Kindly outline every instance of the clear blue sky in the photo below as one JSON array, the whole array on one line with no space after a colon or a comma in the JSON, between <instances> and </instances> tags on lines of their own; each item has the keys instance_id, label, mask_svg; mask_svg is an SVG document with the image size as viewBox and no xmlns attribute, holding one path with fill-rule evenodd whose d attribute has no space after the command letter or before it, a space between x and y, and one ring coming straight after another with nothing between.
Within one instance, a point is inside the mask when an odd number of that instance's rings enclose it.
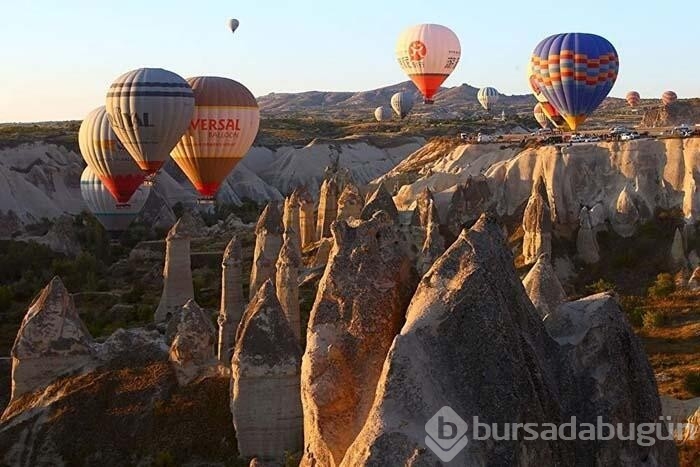
<instances>
[{"instance_id":1,"label":"clear blue sky","mask_svg":"<svg viewBox=\"0 0 700 467\"><path fill-rule=\"evenodd\" d=\"M535 45L548 34L571 31L588 32L604 35L617 48L621 61L620 76L611 94L620 97L631 88L639 91L643 98L659 96L664 89L673 89L682 97L699 96L700 64L693 53L699 28L700 4L693 2L576 1L541 1L371 0L272 0L224 1L132 0L110 1L88 0L3 0L0 4L3 20L0 30L0 122L80 119L93 108L103 104L105 91L115 77L130 69L149 66L167 68L185 77L197 75L217 75L231 77L244 83L258 96L271 92L292 92L310 90L367 90L406 80L394 58L394 43L400 30L415 23L430 22L444 24L456 32L462 44L462 59L446 85L470 84L476 86L492 85L506 94L528 93L523 70ZM234 36L225 27L228 17L240 18L241 26Z\"/></svg>"}]
</instances>

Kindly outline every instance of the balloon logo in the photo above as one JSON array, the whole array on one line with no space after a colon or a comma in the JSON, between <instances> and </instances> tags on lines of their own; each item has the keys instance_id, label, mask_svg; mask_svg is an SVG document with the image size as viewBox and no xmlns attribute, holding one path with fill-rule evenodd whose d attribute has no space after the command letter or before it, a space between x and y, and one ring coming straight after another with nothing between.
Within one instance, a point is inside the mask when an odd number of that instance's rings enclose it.
<instances>
[{"instance_id":1,"label":"balloon logo","mask_svg":"<svg viewBox=\"0 0 700 467\"><path fill-rule=\"evenodd\" d=\"M411 60L414 61L419 61L423 59L427 54L427 49L424 43L420 41L414 41L409 45L409 49L408 53Z\"/></svg>"}]
</instances>

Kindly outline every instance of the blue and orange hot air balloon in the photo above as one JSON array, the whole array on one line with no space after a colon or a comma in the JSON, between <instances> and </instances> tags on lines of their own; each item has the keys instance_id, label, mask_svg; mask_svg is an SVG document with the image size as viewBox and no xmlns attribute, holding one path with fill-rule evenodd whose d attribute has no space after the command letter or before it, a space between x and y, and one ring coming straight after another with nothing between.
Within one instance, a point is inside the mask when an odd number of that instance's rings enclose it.
<instances>
[{"instance_id":1,"label":"blue and orange hot air balloon","mask_svg":"<svg viewBox=\"0 0 700 467\"><path fill-rule=\"evenodd\" d=\"M611 90L618 76L619 60L616 50L608 40L600 36L586 33L563 33L550 36L541 41L534 50L531 59L531 69L537 85L549 102L566 121L574 132L601 103Z\"/></svg>"}]
</instances>

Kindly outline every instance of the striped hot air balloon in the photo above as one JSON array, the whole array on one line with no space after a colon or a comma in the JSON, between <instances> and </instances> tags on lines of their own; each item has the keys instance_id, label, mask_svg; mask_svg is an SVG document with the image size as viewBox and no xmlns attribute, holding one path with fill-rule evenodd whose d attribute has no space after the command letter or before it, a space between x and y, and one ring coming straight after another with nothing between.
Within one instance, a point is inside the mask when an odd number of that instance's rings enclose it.
<instances>
[{"instance_id":1,"label":"striped hot air balloon","mask_svg":"<svg viewBox=\"0 0 700 467\"><path fill-rule=\"evenodd\" d=\"M374 111L374 116L377 121L380 122L391 119L391 111L386 108L382 106L379 107L377 107Z\"/></svg>"},{"instance_id":2,"label":"striped hot air balloon","mask_svg":"<svg viewBox=\"0 0 700 467\"><path fill-rule=\"evenodd\" d=\"M636 91L629 91L626 95L626 100L630 107L635 107L639 104L641 99L640 94Z\"/></svg>"},{"instance_id":3,"label":"striped hot air balloon","mask_svg":"<svg viewBox=\"0 0 700 467\"><path fill-rule=\"evenodd\" d=\"M541 108L547 118L552 124L556 129L566 130L568 125L564 118L560 115L556 109L548 102L541 102Z\"/></svg>"},{"instance_id":4,"label":"striped hot air balloon","mask_svg":"<svg viewBox=\"0 0 700 467\"><path fill-rule=\"evenodd\" d=\"M547 99L557 110L567 122L570 128L575 131L600 104L612 88L618 76L619 60L616 50L611 43L604 38L593 34L581 33L564 33L547 37L538 44L534 50L531 59L532 68L537 85Z\"/></svg>"},{"instance_id":5,"label":"striped hot air balloon","mask_svg":"<svg viewBox=\"0 0 700 467\"><path fill-rule=\"evenodd\" d=\"M673 91L668 90L670 91L665 91L662 95L661 99L664 105L668 105L674 102L678 99L677 94Z\"/></svg>"},{"instance_id":6,"label":"striped hot air balloon","mask_svg":"<svg viewBox=\"0 0 700 467\"><path fill-rule=\"evenodd\" d=\"M425 103L433 103L433 97L441 85L457 66L461 55L461 49L459 41L455 33L445 26L434 24L419 24L408 28L401 32L396 45L396 57L400 66L423 94Z\"/></svg>"},{"instance_id":7,"label":"striped hot air balloon","mask_svg":"<svg viewBox=\"0 0 700 467\"><path fill-rule=\"evenodd\" d=\"M188 83L177 74L163 69L141 68L121 75L111 84L106 100L106 108L114 132L141 169L148 175L155 174L167 159L171 151L189 125L194 107L194 95Z\"/></svg>"},{"instance_id":8,"label":"striped hot air balloon","mask_svg":"<svg viewBox=\"0 0 700 467\"><path fill-rule=\"evenodd\" d=\"M81 153L87 164L102 182L119 204L126 204L134 193L144 181L144 175L131 156L122 145L113 131L104 106L94 109L82 122L79 131L79 145Z\"/></svg>"},{"instance_id":9,"label":"striped hot air balloon","mask_svg":"<svg viewBox=\"0 0 700 467\"><path fill-rule=\"evenodd\" d=\"M549 120L547 116L542 108L542 103L538 102L535 106L533 112L534 118L542 128L548 128L549 124Z\"/></svg>"},{"instance_id":10,"label":"striped hot air balloon","mask_svg":"<svg viewBox=\"0 0 700 467\"><path fill-rule=\"evenodd\" d=\"M205 200L212 200L220 185L252 146L259 128L260 114L257 102L253 95L243 84L228 78L204 76L189 78L187 81L193 90L195 98L195 108L186 131L172 152L172 157Z\"/></svg>"},{"instance_id":11,"label":"striped hot air balloon","mask_svg":"<svg viewBox=\"0 0 700 467\"><path fill-rule=\"evenodd\" d=\"M543 94L541 89L537 83L536 78L532 69L532 63L528 63L528 69L527 78L528 84L533 94L538 102L547 102L547 98Z\"/></svg>"},{"instance_id":12,"label":"striped hot air balloon","mask_svg":"<svg viewBox=\"0 0 700 467\"><path fill-rule=\"evenodd\" d=\"M480 89L477 93L477 99L482 106L485 110L490 111L492 107L496 104L499 99L499 95L497 90L492 87L485 87Z\"/></svg>"},{"instance_id":13,"label":"striped hot air balloon","mask_svg":"<svg viewBox=\"0 0 700 467\"><path fill-rule=\"evenodd\" d=\"M98 220L109 233L116 234L125 231L143 208L150 193L150 185L142 184L133 194L128 205L119 205L97 175L88 166L84 170L80 178L81 194L89 210Z\"/></svg>"},{"instance_id":14,"label":"striped hot air balloon","mask_svg":"<svg viewBox=\"0 0 700 467\"><path fill-rule=\"evenodd\" d=\"M391 98L391 106L397 116L401 119L405 118L412 109L414 105L414 100L412 95L406 92L398 92L393 94Z\"/></svg>"}]
</instances>

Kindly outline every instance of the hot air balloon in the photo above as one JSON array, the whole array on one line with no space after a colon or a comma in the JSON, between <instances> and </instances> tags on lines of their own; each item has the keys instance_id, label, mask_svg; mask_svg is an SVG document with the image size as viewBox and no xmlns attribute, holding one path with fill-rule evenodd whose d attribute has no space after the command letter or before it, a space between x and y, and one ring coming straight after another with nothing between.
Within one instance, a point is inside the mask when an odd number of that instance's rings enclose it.
<instances>
[{"instance_id":1,"label":"hot air balloon","mask_svg":"<svg viewBox=\"0 0 700 467\"><path fill-rule=\"evenodd\" d=\"M433 24L419 24L408 28L401 32L396 45L396 55L399 65L415 84L423 95L425 104L433 103L433 97L441 85L456 67L460 59L461 51L459 40L453 31L444 26Z\"/></svg>"},{"instance_id":2,"label":"hot air balloon","mask_svg":"<svg viewBox=\"0 0 700 467\"><path fill-rule=\"evenodd\" d=\"M131 156L124 148L112 129L104 105L93 110L82 122L79 131L79 145L81 153L87 164L102 182L119 204L126 204L134 193L144 181L144 175Z\"/></svg>"},{"instance_id":3,"label":"hot air balloon","mask_svg":"<svg viewBox=\"0 0 700 467\"><path fill-rule=\"evenodd\" d=\"M128 205L119 205L112 196L109 191L88 165L84 170L81 176L80 183L82 196L88 208L108 232L114 235L125 231L131 223L138 215L145 204L150 192L150 185L142 184L133 194Z\"/></svg>"},{"instance_id":4,"label":"hot air balloon","mask_svg":"<svg viewBox=\"0 0 700 467\"><path fill-rule=\"evenodd\" d=\"M488 111L495 105L499 98L498 92L495 88L491 87L480 88L477 94L477 99L484 109Z\"/></svg>"},{"instance_id":5,"label":"hot air balloon","mask_svg":"<svg viewBox=\"0 0 700 467\"><path fill-rule=\"evenodd\" d=\"M239 26L239 22L237 19L233 18L232 18L227 21L227 25L231 32L234 33L236 33L235 32Z\"/></svg>"},{"instance_id":6,"label":"hot air balloon","mask_svg":"<svg viewBox=\"0 0 700 467\"><path fill-rule=\"evenodd\" d=\"M247 153L254 141L258 131L260 119L259 109L255 97L243 84L228 78L204 76L189 78L187 81L193 90L195 98L195 108L188 128L172 152L172 158L187 176L204 200L212 200L220 185L237 164Z\"/></svg>"},{"instance_id":7,"label":"hot air balloon","mask_svg":"<svg viewBox=\"0 0 700 467\"><path fill-rule=\"evenodd\" d=\"M194 108L194 95L188 83L178 75L167 70L150 68L141 68L124 74L117 78L111 86L106 98L106 109L113 129L121 142L140 168L148 175L155 174L167 159L171 151L189 125Z\"/></svg>"},{"instance_id":8,"label":"hot air balloon","mask_svg":"<svg viewBox=\"0 0 700 467\"><path fill-rule=\"evenodd\" d=\"M374 115L375 119L379 122L386 121L384 120L389 120L391 117L391 111L386 108L382 106L375 108Z\"/></svg>"},{"instance_id":9,"label":"hot air balloon","mask_svg":"<svg viewBox=\"0 0 700 467\"><path fill-rule=\"evenodd\" d=\"M543 128L547 128L549 125L549 120L547 116L542 108L542 104L538 102L535 106L533 112L535 118L538 123Z\"/></svg>"},{"instance_id":10,"label":"hot air balloon","mask_svg":"<svg viewBox=\"0 0 700 467\"><path fill-rule=\"evenodd\" d=\"M567 123L565 120L549 102L540 102L541 108L547 118L552 124L555 128L563 130L567 130Z\"/></svg>"},{"instance_id":11,"label":"hot air balloon","mask_svg":"<svg viewBox=\"0 0 700 467\"><path fill-rule=\"evenodd\" d=\"M677 94L673 91L666 91L662 94L661 98L664 105L668 105L676 101L677 99Z\"/></svg>"},{"instance_id":12,"label":"hot air balloon","mask_svg":"<svg viewBox=\"0 0 700 467\"><path fill-rule=\"evenodd\" d=\"M600 104L612 88L618 75L619 59L616 51L612 44L604 38L593 34L581 33L564 33L548 37L541 41L533 51L531 62L536 83L550 104L554 106L567 122L570 128L575 131Z\"/></svg>"},{"instance_id":13,"label":"hot air balloon","mask_svg":"<svg viewBox=\"0 0 700 467\"><path fill-rule=\"evenodd\" d=\"M536 78L532 69L532 65L531 62L528 66L528 84L533 94L538 102L547 102L547 98L543 95L541 89L537 83Z\"/></svg>"},{"instance_id":14,"label":"hot air balloon","mask_svg":"<svg viewBox=\"0 0 700 467\"><path fill-rule=\"evenodd\" d=\"M631 91L626 94L626 100L630 107L635 107L639 104L641 99L639 93L635 91Z\"/></svg>"},{"instance_id":15,"label":"hot air balloon","mask_svg":"<svg viewBox=\"0 0 700 467\"><path fill-rule=\"evenodd\" d=\"M412 95L406 92L398 92L393 94L391 98L391 106L394 111L401 119L405 118L412 109L414 104L414 100Z\"/></svg>"}]
</instances>

